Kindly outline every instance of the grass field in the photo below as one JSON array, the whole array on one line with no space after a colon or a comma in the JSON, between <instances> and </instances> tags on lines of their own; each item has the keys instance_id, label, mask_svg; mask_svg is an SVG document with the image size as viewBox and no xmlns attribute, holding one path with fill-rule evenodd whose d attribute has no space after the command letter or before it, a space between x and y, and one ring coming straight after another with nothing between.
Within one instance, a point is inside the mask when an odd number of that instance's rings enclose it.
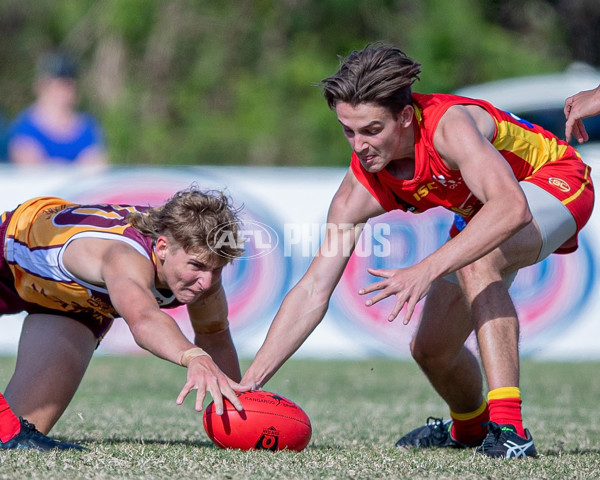
<instances>
[{"instance_id":1,"label":"grass field","mask_svg":"<svg viewBox=\"0 0 600 480\"><path fill-rule=\"evenodd\" d=\"M334 361L290 360L265 388L289 397L301 405L311 418L314 433L311 442L304 452L228 451L215 447L204 433L201 415L195 412L191 398L182 406L175 406L175 399L184 381L184 370L153 357L95 357L71 406L51 433L56 437L82 443L89 449L85 452L41 453L10 451L0 453L0 479L7 479L297 479L434 479L441 478L482 479L583 479L600 478L600 363L524 363L522 375L525 420L535 439L541 458L524 460L493 460L474 454L472 450L444 450L406 451L394 448L393 444L401 434L419 425L430 415L447 416L447 411L413 362L382 359L359 361ZM0 358L0 377L5 385L12 371L14 358Z\"/></svg>"}]
</instances>

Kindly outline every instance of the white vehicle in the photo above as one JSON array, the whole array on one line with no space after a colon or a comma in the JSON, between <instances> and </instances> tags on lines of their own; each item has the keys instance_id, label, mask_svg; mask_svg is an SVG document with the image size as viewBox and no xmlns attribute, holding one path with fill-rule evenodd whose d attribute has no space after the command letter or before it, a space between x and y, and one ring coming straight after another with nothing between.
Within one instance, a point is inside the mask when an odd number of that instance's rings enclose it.
<instances>
[{"instance_id":1,"label":"white vehicle","mask_svg":"<svg viewBox=\"0 0 600 480\"><path fill-rule=\"evenodd\" d=\"M586 64L580 63L574 63L562 73L528 76L506 79L461 88L452 93L468 97L487 100L497 107L510 112L524 119L543 127L564 139L565 119L563 109L566 98L584 90L592 89L600 85L600 71ZM600 164L600 116L584 119L584 124L590 138L588 142L580 145L575 141L571 141L588 164Z\"/></svg>"}]
</instances>

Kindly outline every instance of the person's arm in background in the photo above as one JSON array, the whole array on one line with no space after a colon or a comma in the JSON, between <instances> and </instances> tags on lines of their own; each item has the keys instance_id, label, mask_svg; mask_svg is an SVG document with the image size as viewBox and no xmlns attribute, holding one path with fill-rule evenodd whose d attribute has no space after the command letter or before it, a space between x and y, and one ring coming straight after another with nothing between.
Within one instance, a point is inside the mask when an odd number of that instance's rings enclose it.
<instances>
[{"instance_id":1,"label":"person's arm in background","mask_svg":"<svg viewBox=\"0 0 600 480\"><path fill-rule=\"evenodd\" d=\"M84 112L83 118L87 125L88 132L85 134L89 139L89 145L84 148L78 155L76 159L76 164L88 166L100 166L107 165L109 161L105 143L103 130L99 122L90 114Z\"/></svg>"},{"instance_id":2,"label":"person's arm in background","mask_svg":"<svg viewBox=\"0 0 600 480\"><path fill-rule=\"evenodd\" d=\"M566 141L570 141L572 134L578 142L582 143L589 140L589 136L583 124L582 119L600 114L600 85L594 89L590 90L582 91L566 99L564 108L564 112L566 120L565 129L565 135Z\"/></svg>"},{"instance_id":3,"label":"person's arm in background","mask_svg":"<svg viewBox=\"0 0 600 480\"><path fill-rule=\"evenodd\" d=\"M11 164L26 166L29 165L40 165L46 163L46 158L44 150L35 139L19 135L8 139L8 158Z\"/></svg>"}]
</instances>

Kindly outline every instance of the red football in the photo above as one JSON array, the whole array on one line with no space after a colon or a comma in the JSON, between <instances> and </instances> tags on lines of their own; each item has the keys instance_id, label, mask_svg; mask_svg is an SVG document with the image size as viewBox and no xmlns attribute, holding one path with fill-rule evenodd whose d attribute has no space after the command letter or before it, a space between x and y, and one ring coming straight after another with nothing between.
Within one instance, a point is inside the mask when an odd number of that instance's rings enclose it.
<instances>
[{"instance_id":1,"label":"red football","mask_svg":"<svg viewBox=\"0 0 600 480\"><path fill-rule=\"evenodd\" d=\"M210 403L204 411L203 422L206 433L215 444L222 448L230 448L246 450L254 449L275 450L287 449L297 451L303 450L309 443L312 432L311 424L307 415L296 403L276 393L265 391L254 391L237 394L244 410L239 413L228 400L224 398L224 413L220 416L215 413L214 402Z\"/></svg>"}]
</instances>

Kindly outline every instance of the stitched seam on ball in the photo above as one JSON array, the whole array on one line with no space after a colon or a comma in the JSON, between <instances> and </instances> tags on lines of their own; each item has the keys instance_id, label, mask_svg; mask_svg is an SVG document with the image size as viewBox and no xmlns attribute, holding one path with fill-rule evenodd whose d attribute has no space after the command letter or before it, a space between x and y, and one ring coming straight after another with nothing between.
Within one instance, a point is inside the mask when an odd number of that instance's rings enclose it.
<instances>
[{"instance_id":1,"label":"stitched seam on ball","mask_svg":"<svg viewBox=\"0 0 600 480\"><path fill-rule=\"evenodd\" d=\"M296 421L305 425L311 428L311 424L297 418L285 415L278 414L276 413L272 413L261 411L256 411L252 410L244 409L245 412L249 412L262 414L267 415L271 415ZM230 410L229 411L235 412L238 410Z\"/></svg>"}]
</instances>

